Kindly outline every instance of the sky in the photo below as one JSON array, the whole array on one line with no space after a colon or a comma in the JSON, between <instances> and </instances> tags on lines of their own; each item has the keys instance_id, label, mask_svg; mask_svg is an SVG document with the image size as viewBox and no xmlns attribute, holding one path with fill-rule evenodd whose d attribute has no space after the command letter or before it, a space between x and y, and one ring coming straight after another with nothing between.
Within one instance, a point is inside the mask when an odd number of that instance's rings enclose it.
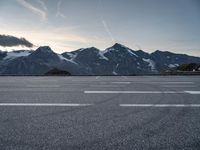
<instances>
[{"instance_id":1,"label":"sky","mask_svg":"<svg viewBox=\"0 0 200 150\"><path fill-rule=\"evenodd\" d=\"M33 44L33 47L21 44L13 46L0 43L0 50L23 49L33 49L41 46L48 45L55 51L59 53L76 50L76 49L90 47L94 46L102 50L113 45L115 43L121 43L135 50L141 49L148 52L152 52L156 50L170 51L178 53L184 53L197 56L200 56L200 0L0 0L0 35L4 36L9 35L13 39L15 36L19 40L25 40Z\"/></svg>"}]
</instances>

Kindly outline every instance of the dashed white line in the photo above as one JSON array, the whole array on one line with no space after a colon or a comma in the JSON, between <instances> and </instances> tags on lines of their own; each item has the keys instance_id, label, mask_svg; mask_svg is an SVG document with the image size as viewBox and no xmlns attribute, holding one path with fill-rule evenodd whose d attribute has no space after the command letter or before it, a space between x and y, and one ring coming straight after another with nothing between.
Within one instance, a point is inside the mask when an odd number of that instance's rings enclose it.
<instances>
[{"instance_id":1,"label":"dashed white line","mask_svg":"<svg viewBox=\"0 0 200 150\"><path fill-rule=\"evenodd\" d=\"M58 88L62 86L58 85L28 85L25 87L32 88Z\"/></svg>"},{"instance_id":2,"label":"dashed white line","mask_svg":"<svg viewBox=\"0 0 200 150\"><path fill-rule=\"evenodd\" d=\"M187 93L196 95L194 94L200 94L200 91L184 91Z\"/></svg>"},{"instance_id":3,"label":"dashed white line","mask_svg":"<svg viewBox=\"0 0 200 150\"><path fill-rule=\"evenodd\" d=\"M84 91L85 94L171 94L182 93L186 93L182 91Z\"/></svg>"},{"instance_id":4,"label":"dashed white line","mask_svg":"<svg viewBox=\"0 0 200 150\"><path fill-rule=\"evenodd\" d=\"M77 104L63 103L0 103L0 106L30 106L35 107L33 106L38 107L46 107L44 106L51 107L81 107L88 106L92 106L92 104Z\"/></svg>"},{"instance_id":5,"label":"dashed white line","mask_svg":"<svg viewBox=\"0 0 200 150\"><path fill-rule=\"evenodd\" d=\"M193 88L198 86L192 85L162 85L161 87L175 88Z\"/></svg>"},{"instance_id":6,"label":"dashed white line","mask_svg":"<svg viewBox=\"0 0 200 150\"><path fill-rule=\"evenodd\" d=\"M84 91L85 94L200 94L200 91Z\"/></svg>"},{"instance_id":7,"label":"dashed white line","mask_svg":"<svg viewBox=\"0 0 200 150\"><path fill-rule=\"evenodd\" d=\"M194 84L194 82L161 82L158 84Z\"/></svg>"},{"instance_id":8,"label":"dashed white line","mask_svg":"<svg viewBox=\"0 0 200 150\"><path fill-rule=\"evenodd\" d=\"M200 104L120 104L121 107L159 107L157 108L161 107L160 108L174 107L178 108L176 107L200 107Z\"/></svg>"},{"instance_id":9,"label":"dashed white line","mask_svg":"<svg viewBox=\"0 0 200 150\"><path fill-rule=\"evenodd\" d=\"M110 82L113 84L131 84L131 82Z\"/></svg>"},{"instance_id":10,"label":"dashed white line","mask_svg":"<svg viewBox=\"0 0 200 150\"><path fill-rule=\"evenodd\" d=\"M124 85L104 85L99 84L95 85L89 85L90 87L101 88L115 88L124 87Z\"/></svg>"}]
</instances>

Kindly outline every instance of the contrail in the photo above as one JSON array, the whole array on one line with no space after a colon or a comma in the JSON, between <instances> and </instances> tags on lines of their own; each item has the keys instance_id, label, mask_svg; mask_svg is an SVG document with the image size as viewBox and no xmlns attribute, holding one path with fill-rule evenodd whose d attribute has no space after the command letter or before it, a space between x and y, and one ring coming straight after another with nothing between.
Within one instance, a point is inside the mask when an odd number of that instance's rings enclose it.
<instances>
[{"instance_id":1,"label":"contrail","mask_svg":"<svg viewBox=\"0 0 200 150\"><path fill-rule=\"evenodd\" d=\"M102 1L101 0L97 1L99 2L99 8L101 15L101 21L105 30L109 36L112 42L115 43L115 40L112 33L109 28L108 25L103 16L102 9Z\"/></svg>"},{"instance_id":2,"label":"contrail","mask_svg":"<svg viewBox=\"0 0 200 150\"><path fill-rule=\"evenodd\" d=\"M110 38L113 43L115 42L115 41L111 32L109 29L109 28L105 20L103 19L102 18L102 23L104 27Z\"/></svg>"}]
</instances>

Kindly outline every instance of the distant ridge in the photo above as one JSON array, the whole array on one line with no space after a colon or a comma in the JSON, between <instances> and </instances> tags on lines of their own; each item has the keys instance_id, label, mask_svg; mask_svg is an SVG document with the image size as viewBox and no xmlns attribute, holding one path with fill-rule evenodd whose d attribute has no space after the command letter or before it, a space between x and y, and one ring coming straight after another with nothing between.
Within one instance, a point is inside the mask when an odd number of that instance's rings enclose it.
<instances>
[{"instance_id":1,"label":"distant ridge","mask_svg":"<svg viewBox=\"0 0 200 150\"><path fill-rule=\"evenodd\" d=\"M94 47L86 48L82 48L71 52L67 52L60 54L55 53L51 48L47 46L39 47L37 50L33 51L24 50L22 51L4 52L0 51L0 75L43 75L52 69L57 68L57 69L69 72L73 75L136 75L155 74L159 74L163 71L178 67L183 64L187 64L194 63L200 64L200 58L183 54L179 54L168 52L163 52L158 50L152 53L148 53L142 50L135 51L121 44L117 43L112 46L102 51Z\"/></svg>"}]
</instances>

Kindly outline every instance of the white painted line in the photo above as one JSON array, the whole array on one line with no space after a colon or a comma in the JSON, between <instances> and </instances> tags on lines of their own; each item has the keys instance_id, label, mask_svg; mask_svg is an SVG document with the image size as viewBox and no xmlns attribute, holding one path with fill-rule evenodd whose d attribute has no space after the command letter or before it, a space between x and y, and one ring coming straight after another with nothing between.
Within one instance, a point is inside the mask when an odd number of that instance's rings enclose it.
<instances>
[{"instance_id":1,"label":"white painted line","mask_svg":"<svg viewBox=\"0 0 200 150\"><path fill-rule=\"evenodd\" d=\"M157 107L164 108L167 107L165 108L170 107L200 107L200 104L120 104L121 107Z\"/></svg>"},{"instance_id":2,"label":"white painted line","mask_svg":"<svg viewBox=\"0 0 200 150\"><path fill-rule=\"evenodd\" d=\"M131 82L110 82L113 84L131 84Z\"/></svg>"},{"instance_id":3,"label":"white painted line","mask_svg":"<svg viewBox=\"0 0 200 150\"><path fill-rule=\"evenodd\" d=\"M176 93L182 94L186 92L181 91L84 91L85 94L178 94Z\"/></svg>"},{"instance_id":4,"label":"white painted line","mask_svg":"<svg viewBox=\"0 0 200 150\"><path fill-rule=\"evenodd\" d=\"M200 91L84 91L85 94L200 94Z\"/></svg>"},{"instance_id":5,"label":"white painted line","mask_svg":"<svg viewBox=\"0 0 200 150\"><path fill-rule=\"evenodd\" d=\"M104 85L98 84L100 85L90 85L90 87L103 88L118 88L126 86L124 85Z\"/></svg>"},{"instance_id":6,"label":"white painted line","mask_svg":"<svg viewBox=\"0 0 200 150\"><path fill-rule=\"evenodd\" d=\"M157 81L145 81L147 82L143 81L134 81L134 83L140 84L138 83L147 84L166 84L166 85L170 84L174 85L172 84L196 84L193 82L168 82L164 81L166 82L159 81L161 82Z\"/></svg>"},{"instance_id":7,"label":"white painted line","mask_svg":"<svg viewBox=\"0 0 200 150\"><path fill-rule=\"evenodd\" d=\"M200 91L184 91L185 93L194 94L195 95L196 94L200 94Z\"/></svg>"},{"instance_id":8,"label":"white painted line","mask_svg":"<svg viewBox=\"0 0 200 150\"><path fill-rule=\"evenodd\" d=\"M161 83L157 82L160 84L194 84L194 82L159 82Z\"/></svg>"},{"instance_id":9,"label":"white painted line","mask_svg":"<svg viewBox=\"0 0 200 150\"><path fill-rule=\"evenodd\" d=\"M172 87L177 88L189 88L198 87L194 85L195 86L191 85L163 85L160 87L165 87L174 88Z\"/></svg>"},{"instance_id":10,"label":"white painted line","mask_svg":"<svg viewBox=\"0 0 200 150\"><path fill-rule=\"evenodd\" d=\"M0 103L0 106L33 106L42 107L40 106L45 107L45 106L49 107L81 107L88 106L92 106L92 104L77 104L63 103Z\"/></svg>"},{"instance_id":11,"label":"white painted line","mask_svg":"<svg viewBox=\"0 0 200 150\"><path fill-rule=\"evenodd\" d=\"M28 85L25 87L34 88L59 88L61 86L59 85Z\"/></svg>"}]
</instances>

